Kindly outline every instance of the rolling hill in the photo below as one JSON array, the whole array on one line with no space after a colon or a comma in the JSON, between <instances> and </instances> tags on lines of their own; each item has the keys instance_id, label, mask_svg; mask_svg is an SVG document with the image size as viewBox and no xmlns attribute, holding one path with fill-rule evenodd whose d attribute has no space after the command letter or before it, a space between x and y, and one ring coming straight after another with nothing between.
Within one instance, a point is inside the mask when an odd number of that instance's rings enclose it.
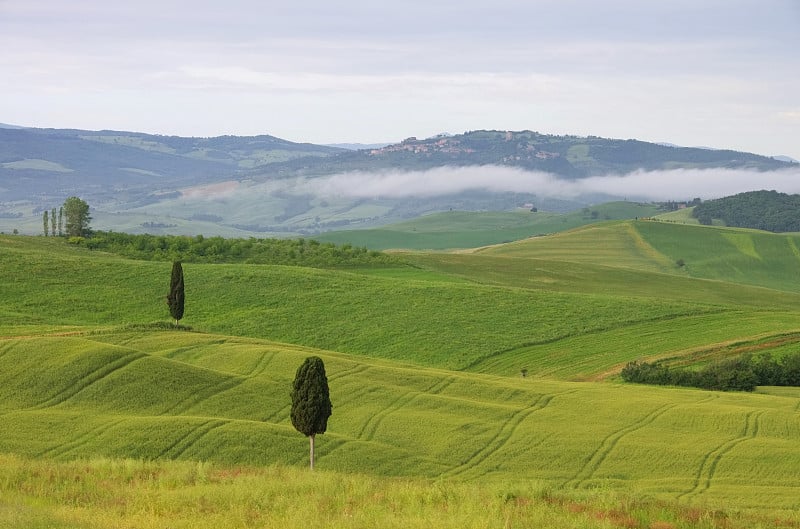
<instances>
[{"instance_id":1,"label":"rolling hill","mask_svg":"<svg viewBox=\"0 0 800 529\"><path fill-rule=\"evenodd\" d=\"M41 212L59 206L70 195L80 196L92 206L95 228L134 233L242 236L308 236L334 230L377 227L412 219L424 214L454 210L477 211L507 211L526 204L535 204L540 210L563 213L623 197L596 191L559 198L545 193L531 172L570 183L589 177L643 171L679 169L732 169L766 171L797 167L791 163L749 153L671 147L632 140L547 135L529 131L475 131L453 136L417 139L372 149L352 150L291 142L266 135L247 137L185 138L128 132L49 129L0 129L0 231L38 234L41 230ZM410 175L415 182L437 180L439 191L411 193L412 184L389 186L389 193L380 185L387 175ZM509 170L520 181L514 191L486 189L468 182L502 180ZM375 191L364 194L365 182L338 182L343 175L374 179ZM467 168L470 176L458 172ZM393 194L398 186L404 193Z\"/></svg>"},{"instance_id":2,"label":"rolling hill","mask_svg":"<svg viewBox=\"0 0 800 529\"><path fill-rule=\"evenodd\" d=\"M629 360L671 357L702 361L704 355L736 354L748 346L763 351L800 346L797 236L650 221L610 221L553 235L464 253L403 253L395 266L324 269L273 265L184 263L187 302L184 322L194 329L172 329L163 300L169 277L169 262L131 260L49 238L0 236L0 414L0 451L44 462L97 457L201 461L222 465L303 465L308 446L288 422L289 388L295 369L307 355L319 355L326 362L334 410L327 433L318 440L319 468L350 474L482 484L513 490L533 481L561 494L633 493L683 505L708 506L789 519L797 513L796 476L800 474L798 390L789 388L761 388L755 395L620 384L614 373Z\"/></svg>"},{"instance_id":3,"label":"rolling hill","mask_svg":"<svg viewBox=\"0 0 800 529\"><path fill-rule=\"evenodd\" d=\"M397 249L422 250L442 250L465 249L504 243L536 236L546 235L605 220L616 219L630 219L653 216L662 212L658 205L629 202L609 202L563 214L518 208L514 211L498 212L480 212L452 211L425 215L415 219L378 228L328 232L315 236L318 241L363 246L377 250Z\"/></svg>"}]
</instances>

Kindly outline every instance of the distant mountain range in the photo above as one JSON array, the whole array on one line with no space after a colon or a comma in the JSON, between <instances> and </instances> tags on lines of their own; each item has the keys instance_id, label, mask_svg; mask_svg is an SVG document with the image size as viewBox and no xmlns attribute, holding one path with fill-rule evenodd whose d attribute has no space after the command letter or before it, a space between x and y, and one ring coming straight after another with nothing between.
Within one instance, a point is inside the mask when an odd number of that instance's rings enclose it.
<instances>
[{"instance_id":1,"label":"distant mountain range","mask_svg":"<svg viewBox=\"0 0 800 529\"><path fill-rule=\"evenodd\" d=\"M427 139L409 138L396 144L326 146L291 142L271 136L191 138L129 132L24 128L2 125L0 129L0 229L20 228L22 232L39 230L41 211L60 205L67 196L80 196L93 207L95 220L108 230L237 235L256 234L311 234L326 230L378 225L445 209L505 209L528 202L560 211L581 206L581 199L566 202L545 199L534 194L462 192L443 196L409 198L321 196L317 179L350 172L371 173L422 171L444 167L509 167L549 173L563 179L575 180L591 176L679 168L743 168L765 171L791 167L790 161L734 151L676 147L638 141L572 136L557 136L528 131L473 131L455 135L443 134Z\"/></svg>"}]
</instances>

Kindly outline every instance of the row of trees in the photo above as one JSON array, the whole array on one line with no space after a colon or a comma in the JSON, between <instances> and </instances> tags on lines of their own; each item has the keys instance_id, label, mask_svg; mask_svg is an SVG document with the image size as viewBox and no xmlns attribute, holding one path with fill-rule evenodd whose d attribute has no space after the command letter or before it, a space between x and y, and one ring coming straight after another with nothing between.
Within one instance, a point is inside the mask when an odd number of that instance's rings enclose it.
<instances>
[{"instance_id":1,"label":"row of trees","mask_svg":"<svg viewBox=\"0 0 800 529\"><path fill-rule=\"evenodd\" d=\"M206 237L199 235L193 237L169 235L130 234L114 232L94 231L90 239L74 241L91 249L97 249L136 259L212 263L275 264L320 267L337 267L369 265L397 264L400 260L395 256L350 245L338 245L303 239L274 239Z\"/></svg>"},{"instance_id":2,"label":"row of trees","mask_svg":"<svg viewBox=\"0 0 800 529\"><path fill-rule=\"evenodd\" d=\"M712 363L698 370L671 368L659 362L652 363L635 361L627 364L620 373L624 381L647 384L683 386L725 391L753 391L756 386L800 386L800 351L777 358L765 352L756 356L749 354Z\"/></svg>"},{"instance_id":3,"label":"row of trees","mask_svg":"<svg viewBox=\"0 0 800 529\"><path fill-rule=\"evenodd\" d=\"M55 236L82 237L87 236L90 232L89 224L91 220L89 213L89 205L80 198L72 196L66 199L63 205L57 209L52 207L48 215L48 210L43 211L43 231L45 236Z\"/></svg>"}]
</instances>

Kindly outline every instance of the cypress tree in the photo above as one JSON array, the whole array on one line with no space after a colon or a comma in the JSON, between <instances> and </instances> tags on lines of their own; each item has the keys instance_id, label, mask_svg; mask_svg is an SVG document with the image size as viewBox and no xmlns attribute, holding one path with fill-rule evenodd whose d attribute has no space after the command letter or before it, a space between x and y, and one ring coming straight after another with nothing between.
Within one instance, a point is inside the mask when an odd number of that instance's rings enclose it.
<instances>
[{"instance_id":1,"label":"cypress tree","mask_svg":"<svg viewBox=\"0 0 800 529\"><path fill-rule=\"evenodd\" d=\"M49 226L48 215L48 210L45 209L43 213L43 224L44 236L47 237L48 235Z\"/></svg>"},{"instance_id":2,"label":"cypress tree","mask_svg":"<svg viewBox=\"0 0 800 529\"><path fill-rule=\"evenodd\" d=\"M167 297L167 303L172 317L175 321L177 327L180 319L182 319L184 312L184 278L181 263L177 261L173 263L171 277L170 288Z\"/></svg>"},{"instance_id":3,"label":"cypress tree","mask_svg":"<svg viewBox=\"0 0 800 529\"><path fill-rule=\"evenodd\" d=\"M329 394L329 389L323 361L319 357L313 356L307 358L297 370L291 394L292 404L290 416L293 426L301 433L310 438L310 468L314 470L314 451L316 434L325 433L328 419L332 413L332 406Z\"/></svg>"},{"instance_id":4,"label":"cypress tree","mask_svg":"<svg viewBox=\"0 0 800 529\"><path fill-rule=\"evenodd\" d=\"M56 208L52 208L50 216L51 224L51 235L55 237L57 233L56 229L57 227Z\"/></svg>"},{"instance_id":5,"label":"cypress tree","mask_svg":"<svg viewBox=\"0 0 800 529\"><path fill-rule=\"evenodd\" d=\"M63 207L62 205L59 209L58 218L58 234L59 236L63 236Z\"/></svg>"}]
</instances>

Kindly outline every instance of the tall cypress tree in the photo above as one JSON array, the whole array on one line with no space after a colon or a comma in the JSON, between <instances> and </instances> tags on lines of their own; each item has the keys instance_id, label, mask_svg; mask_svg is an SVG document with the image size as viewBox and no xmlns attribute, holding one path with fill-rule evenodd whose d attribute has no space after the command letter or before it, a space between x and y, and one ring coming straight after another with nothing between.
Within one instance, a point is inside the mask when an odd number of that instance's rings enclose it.
<instances>
[{"instance_id":1,"label":"tall cypress tree","mask_svg":"<svg viewBox=\"0 0 800 529\"><path fill-rule=\"evenodd\" d=\"M172 318L175 318L176 328L180 319L182 319L184 312L184 280L181 262L177 261L173 263L171 277L170 288L167 297L167 302Z\"/></svg>"},{"instance_id":2,"label":"tall cypress tree","mask_svg":"<svg viewBox=\"0 0 800 529\"><path fill-rule=\"evenodd\" d=\"M57 228L56 208L52 208L50 216L51 224L51 232L52 236L56 236L57 234L56 228Z\"/></svg>"},{"instance_id":3,"label":"tall cypress tree","mask_svg":"<svg viewBox=\"0 0 800 529\"><path fill-rule=\"evenodd\" d=\"M314 356L307 358L297 370L291 394L292 404L290 415L293 426L301 433L309 437L310 443L310 468L314 470L315 438L316 434L325 433L328 419L332 413L332 407L324 364L319 357Z\"/></svg>"},{"instance_id":4,"label":"tall cypress tree","mask_svg":"<svg viewBox=\"0 0 800 529\"><path fill-rule=\"evenodd\" d=\"M61 206L60 208L59 206L58 221L58 234L59 236L63 236L63 206Z\"/></svg>"},{"instance_id":5,"label":"tall cypress tree","mask_svg":"<svg viewBox=\"0 0 800 529\"><path fill-rule=\"evenodd\" d=\"M48 210L45 209L43 213L43 224L44 236L47 237L48 235L49 225L48 214Z\"/></svg>"}]
</instances>

